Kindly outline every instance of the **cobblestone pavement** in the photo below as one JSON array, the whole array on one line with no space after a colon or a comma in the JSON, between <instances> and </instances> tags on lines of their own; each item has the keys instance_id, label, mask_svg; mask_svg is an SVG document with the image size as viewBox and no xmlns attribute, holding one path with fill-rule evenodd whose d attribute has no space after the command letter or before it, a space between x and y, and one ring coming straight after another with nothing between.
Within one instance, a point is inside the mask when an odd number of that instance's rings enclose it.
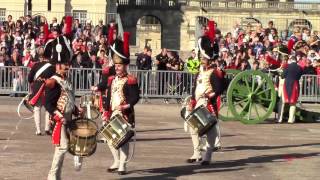
<instances>
[{"instance_id":1,"label":"cobblestone pavement","mask_svg":"<svg viewBox=\"0 0 320 180\"><path fill-rule=\"evenodd\" d=\"M304 124L300 123L291 125L268 122L256 125L244 125L238 122L221 122L223 150L214 154L213 161L210 166L203 167L197 164L188 164L184 161L191 156L192 151L190 137L183 129L183 122L179 116L179 106L175 104L166 105L157 102L150 104L140 104L136 106L137 138L134 158L128 165L129 175L120 176L106 172L107 167L112 163L112 156L105 144L99 144L96 153L84 160L83 168L80 172L76 172L73 167L72 155L67 154L65 159L62 178L66 180L88 180L117 179L189 179L246 180L250 179L265 180L275 179L280 180L289 180L320 179L319 167L320 163L320 124ZM35 136L34 120L19 120L16 110L19 99L15 98L0 97L0 179L20 180L45 180L50 167L54 148L51 144L50 136Z\"/></svg>"}]
</instances>

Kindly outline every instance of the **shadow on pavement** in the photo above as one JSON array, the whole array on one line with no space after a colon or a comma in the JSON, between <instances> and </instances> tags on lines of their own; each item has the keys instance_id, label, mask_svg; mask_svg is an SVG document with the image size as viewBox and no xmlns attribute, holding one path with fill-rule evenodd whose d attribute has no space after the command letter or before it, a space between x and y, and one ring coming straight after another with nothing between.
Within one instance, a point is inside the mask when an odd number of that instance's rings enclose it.
<instances>
[{"instance_id":1,"label":"shadow on pavement","mask_svg":"<svg viewBox=\"0 0 320 180\"><path fill-rule=\"evenodd\" d=\"M265 155L235 160L225 161L221 161L213 162L210 166L190 165L176 166L160 168L150 169L138 170L129 172L130 174L135 173L133 174L145 175L145 177L130 177L126 178L124 177L120 179L128 179L126 180L135 179L153 179L151 180L160 179L175 179L181 176L186 176L196 174L209 173L220 172L237 171L242 170L249 167L251 164L272 163L291 161L295 159L298 159L312 157L320 155L319 153L300 154L297 153L287 154ZM151 175L155 173L157 175Z\"/></svg>"},{"instance_id":2,"label":"shadow on pavement","mask_svg":"<svg viewBox=\"0 0 320 180\"><path fill-rule=\"evenodd\" d=\"M291 145L275 146L235 146L225 147L224 146L223 151L228 151L245 150L268 150L275 149L292 148L297 147L314 146L320 146L320 143L310 143L308 144L301 144Z\"/></svg>"}]
</instances>

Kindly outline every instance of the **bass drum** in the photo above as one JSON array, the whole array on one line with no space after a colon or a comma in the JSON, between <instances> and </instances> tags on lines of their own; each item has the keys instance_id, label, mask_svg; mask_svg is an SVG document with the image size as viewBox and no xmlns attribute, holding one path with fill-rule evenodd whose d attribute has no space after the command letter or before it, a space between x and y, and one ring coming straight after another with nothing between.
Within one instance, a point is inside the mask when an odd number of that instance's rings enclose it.
<instances>
[{"instance_id":1,"label":"bass drum","mask_svg":"<svg viewBox=\"0 0 320 180\"><path fill-rule=\"evenodd\" d=\"M73 121L72 121L70 125L70 137L68 151L73 155L79 156L82 157L87 157L92 155L96 150L97 144L96 137L98 130L98 128L95 122L91 120L85 119L77 119Z\"/></svg>"}]
</instances>

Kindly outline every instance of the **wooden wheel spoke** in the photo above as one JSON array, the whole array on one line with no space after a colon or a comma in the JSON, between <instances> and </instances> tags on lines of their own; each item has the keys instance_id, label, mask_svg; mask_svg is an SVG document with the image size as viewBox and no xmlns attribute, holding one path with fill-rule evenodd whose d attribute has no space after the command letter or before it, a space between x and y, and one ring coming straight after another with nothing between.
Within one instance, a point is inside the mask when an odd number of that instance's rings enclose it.
<instances>
[{"instance_id":1,"label":"wooden wheel spoke","mask_svg":"<svg viewBox=\"0 0 320 180\"><path fill-rule=\"evenodd\" d=\"M235 93L233 94L234 96L235 97L243 99L241 98L247 98L247 95L245 95L241 93Z\"/></svg>"},{"instance_id":2,"label":"wooden wheel spoke","mask_svg":"<svg viewBox=\"0 0 320 180\"><path fill-rule=\"evenodd\" d=\"M260 95L267 92L268 91L272 89L270 88L268 88L256 94L257 95L259 96Z\"/></svg>"},{"instance_id":3,"label":"wooden wheel spoke","mask_svg":"<svg viewBox=\"0 0 320 180\"><path fill-rule=\"evenodd\" d=\"M257 106L254 102L254 108L258 117L259 120L260 118L259 113L257 107Z\"/></svg>"},{"instance_id":4,"label":"wooden wheel spoke","mask_svg":"<svg viewBox=\"0 0 320 180\"><path fill-rule=\"evenodd\" d=\"M247 119L250 120L251 115L252 103L253 105L252 101L249 105L249 110L247 115Z\"/></svg>"},{"instance_id":5,"label":"wooden wheel spoke","mask_svg":"<svg viewBox=\"0 0 320 180\"><path fill-rule=\"evenodd\" d=\"M264 83L265 83L266 79L263 79L262 81L253 92L255 92L252 94L256 94L260 88L261 88Z\"/></svg>"},{"instance_id":6,"label":"wooden wheel spoke","mask_svg":"<svg viewBox=\"0 0 320 180\"><path fill-rule=\"evenodd\" d=\"M255 78L253 74L252 77L252 87L251 92L254 92L255 88Z\"/></svg>"},{"instance_id":7,"label":"wooden wheel spoke","mask_svg":"<svg viewBox=\"0 0 320 180\"><path fill-rule=\"evenodd\" d=\"M265 98L260 96L259 99L263 101L271 102L273 100L271 99Z\"/></svg>"},{"instance_id":8,"label":"wooden wheel spoke","mask_svg":"<svg viewBox=\"0 0 320 180\"><path fill-rule=\"evenodd\" d=\"M242 113L245 112L245 111L250 104L252 102L248 101L247 101L245 105L243 107L241 111Z\"/></svg>"},{"instance_id":9,"label":"wooden wheel spoke","mask_svg":"<svg viewBox=\"0 0 320 180\"><path fill-rule=\"evenodd\" d=\"M247 78L244 79L248 92L252 92L250 90L250 86Z\"/></svg>"},{"instance_id":10,"label":"wooden wheel spoke","mask_svg":"<svg viewBox=\"0 0 320 180\"><path fill-rule=\"evenodd\" d=\"M234 105L237 105L242 103L248 101L248 97L246 98L241 100L234 103Z\"/></svg>"}]
</instances>

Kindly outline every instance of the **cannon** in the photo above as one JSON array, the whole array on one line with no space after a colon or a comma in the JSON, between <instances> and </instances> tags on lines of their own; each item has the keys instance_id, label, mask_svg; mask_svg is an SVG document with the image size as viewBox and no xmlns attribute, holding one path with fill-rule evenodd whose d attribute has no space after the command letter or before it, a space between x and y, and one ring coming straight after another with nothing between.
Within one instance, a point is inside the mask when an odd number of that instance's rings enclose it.
<instances>
[{"instance_id":1,"label":"cannon","mask_svg":"<svg viewBox=\"0 0 320 180\"><path fill-rule=\"evenodd\" d=\"M270 76L262 71L256 70L241 71L237 70L227 70L227 80L229 84L227 90L221 97L221 104L219 114L219 118L226 121L231 120L238 120L246 124L255 124L261 122L265 120L274 112L277 101L277 94L275 89L274 84Z\"/></svg>"},{"instance_id":2,"label":"cannon","mask_svg":"<svg viewBox=\"0 0 320 180\"><path fill-rule=\"evenodd\" d=\"M245 124L254 124L262 122L269 118L272 113L277 111L277 105L280 100L275 89L275 82L277 71L276 73L269 71L269 73L266 73L259 70L250 70L246 71L234 70L226 70L228 86L227 90L221 96L221 102L219 114L219 119L224 120L222 121L238 120ZM308 122L316 122L320 117L320 113L310 111L302 108L298 106L296 113L296 119L301 121Z\"/></svg>"}]
</instances>

